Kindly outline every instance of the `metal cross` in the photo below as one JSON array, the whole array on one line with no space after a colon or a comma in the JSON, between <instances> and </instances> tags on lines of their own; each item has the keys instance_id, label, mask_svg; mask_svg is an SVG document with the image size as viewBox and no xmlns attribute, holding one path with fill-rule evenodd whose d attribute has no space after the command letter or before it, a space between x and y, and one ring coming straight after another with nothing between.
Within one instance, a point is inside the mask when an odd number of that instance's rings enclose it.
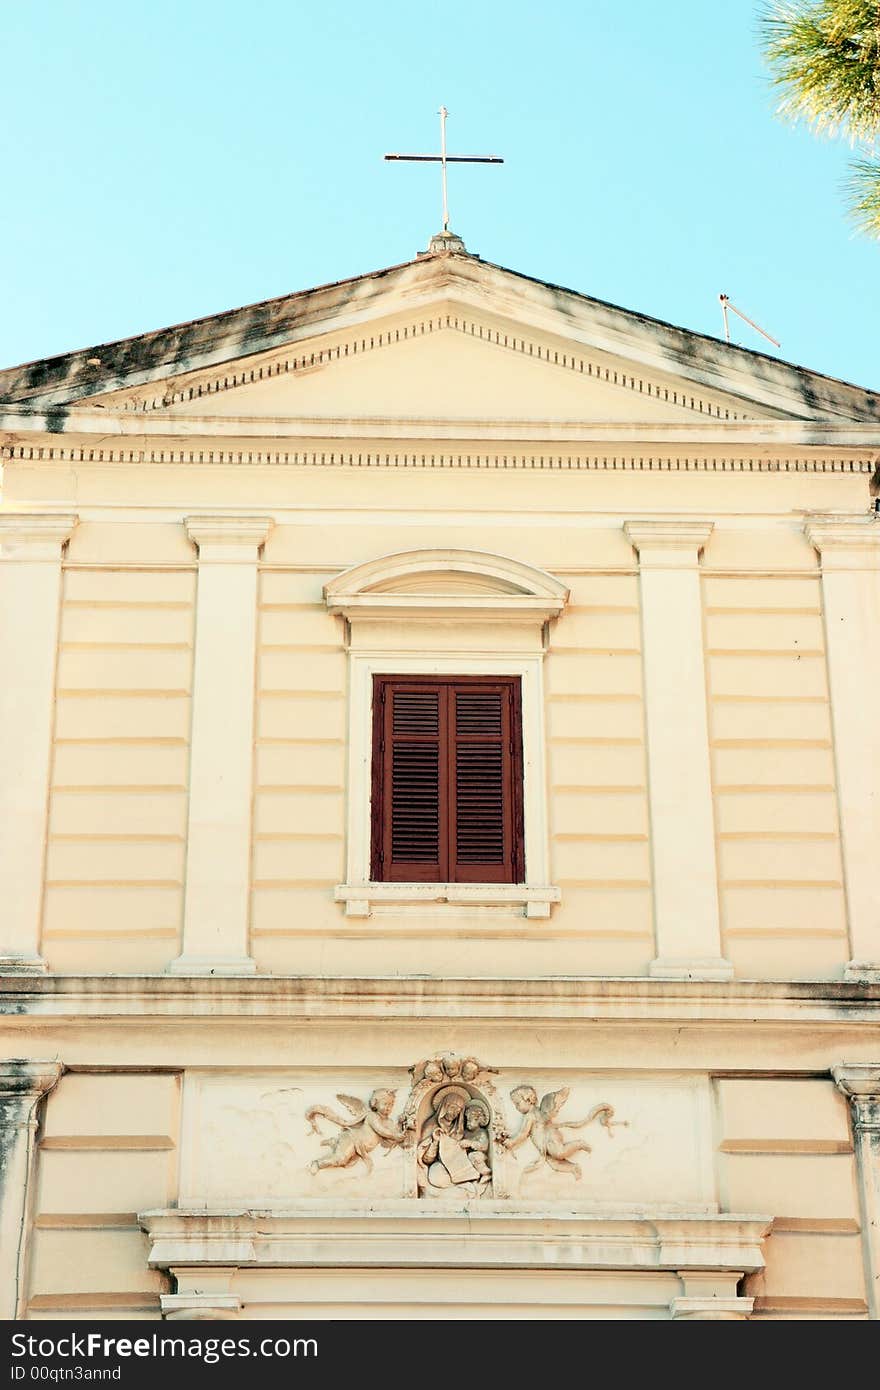
<instances>
[{"instance_id":1,"label":"metal cross","mask_svg":"<svg viewBox=\"0 0 880 1390\"><path fill-rule=\"evenodd\" d=\"M441 164L443 214L443 233L449 232L449 219L447 189L447 164L452 162L498 164L505 162L501 156L492 156L448 155L446 151L446 119L449 114L444 105L439 111L441 127L441 154L385 154L385 161L436 162Z\"/></svg>"}]
</instances>

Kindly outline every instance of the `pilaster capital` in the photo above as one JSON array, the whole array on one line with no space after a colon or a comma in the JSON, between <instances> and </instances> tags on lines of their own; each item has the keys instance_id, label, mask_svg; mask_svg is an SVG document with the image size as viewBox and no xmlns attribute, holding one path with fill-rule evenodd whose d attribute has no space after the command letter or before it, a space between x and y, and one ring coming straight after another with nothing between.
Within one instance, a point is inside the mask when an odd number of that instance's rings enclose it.
<instances>
[{"instance_id":1,"label":"pilaster capital","mask_svg":"<svg viewBox=\"0 0 880 1390\"><path fill-rule=\"evenodd\" d=\"M0 1065L0 1101L23 1101L26 1109L55 1086L64 1070L63 1062L32 1062L25 1058L6 1058Z\"/></svg>"},{"instance_id":2,"label":"pilaster capital","mask_svg":"<svg viewBox=\"0 0 880 1390\"><path fill-rule=\"evenodd\" d=\"M188 538L198 549L200 563L253 564L258 560L260 550L264 544L274 524L273 519L265 516L236 516L219 514L186 517L184 523Z\"/></svg>"},{"instance_id":3,"label":"pilaster capital","mask_svg":"<svg viewBox=\"0 0 880 1390\"><path fill-rule=\"evenodd\" d=\"M868 1131L880 1135L880 1062L872 1064L841 1064L830 1069L836 1085L850 1103L854 1126L857 1130Z\"/></svg>"},{"instance_id":4,"label":"pilaster capital","mask_svg":"<svg viewBox=\"0 0 880 1390\"><path fill-rule=\"evenodd\" d=\"M164 1320L233 1320L238 1318L241 1310L241 1300L237 1295L216 1293L184 1293L170 1295L166 1294L160 1295L162 1315Z\"/></svg>"},{"instance_id":5,"label":"pilaster capital","mask_svg":"<svg viewBox=\"0 0 880 1390\"><path fill-rule=\"evenodd\" d=\"M32 562L36 561L59 562L63 548L78 523L78 516L74 514L34 513L1 513L0 518L0 559L5 562Z\"/></svg>"},{"instance_id":6,"label":"pilaster capital","mask_svg":"<svg viewBox=\"0 0 880 1390\"><path fill-rule=\"evenodd\" d=\"M862 569L880 569L880 520L874 512L851 516L836 516L822 515L808 518L803 527L808 540L820 556L823 570Z\"/></svg>"},{"instance_id":7,"label":"pilaster capital","mask_svg":"<svg viewBox=\"0 0 880 1390\"><path fill-rule=\"evenodd\" d=\"M625 535L639 555L640 568L682 568L695 567L713 531L713 522L672 519L657 520L637 520L624 522Z\"/></svg>"}]
</instances>

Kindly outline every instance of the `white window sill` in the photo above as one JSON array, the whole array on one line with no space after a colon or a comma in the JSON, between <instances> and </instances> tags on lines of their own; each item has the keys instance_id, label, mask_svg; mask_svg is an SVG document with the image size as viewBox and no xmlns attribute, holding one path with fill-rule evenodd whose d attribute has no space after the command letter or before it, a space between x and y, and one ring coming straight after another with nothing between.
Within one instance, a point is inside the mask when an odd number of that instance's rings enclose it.
<instances>
[{"instance_id":1,"label":"white window sill","mask_svg":"<svg viewBox=\"0 0 880 1390\"><path fill-rule=\"evenodd\" d=\"M561 901L561 893L559 887L504 884L370 882L358 884L342 884L335 888L335 900L345 904L345 914L350 917L369 917L374 907L420 904L449 904L458 908L472 906L508 907L528 918L550 918L551 904Z\"/></svg>"}]
</instances>

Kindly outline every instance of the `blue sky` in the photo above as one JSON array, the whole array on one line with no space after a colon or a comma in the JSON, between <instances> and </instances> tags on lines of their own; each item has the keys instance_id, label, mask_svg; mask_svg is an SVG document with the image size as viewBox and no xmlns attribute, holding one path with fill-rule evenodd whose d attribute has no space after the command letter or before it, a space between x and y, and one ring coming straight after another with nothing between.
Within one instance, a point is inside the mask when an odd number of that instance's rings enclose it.
<instances>
[{"instance_id":1,"label":"blue sky","mask_svg":"<svg viewBox=\"0 0 880 1390\"><path fill-rule=\"evenodd\" d=\"M783 358L869 386L880 387L878 352L880 245L852 233L839 195L849 150L780 123L757 45L756 0L650 0L475 4L240 1L7 0L0 15L3 62L0 365L7 365L144 331L410 259L441 224L437 168L383 163L385 151L437 149L439 105L449 107L449 152L502 154L505 165L450 170L450 219L471 250L497 263L699 331L721 335L720 291L779 339ZM734 338L745 346L773 350L740 324Z\"/></svg>"}]
</instances>

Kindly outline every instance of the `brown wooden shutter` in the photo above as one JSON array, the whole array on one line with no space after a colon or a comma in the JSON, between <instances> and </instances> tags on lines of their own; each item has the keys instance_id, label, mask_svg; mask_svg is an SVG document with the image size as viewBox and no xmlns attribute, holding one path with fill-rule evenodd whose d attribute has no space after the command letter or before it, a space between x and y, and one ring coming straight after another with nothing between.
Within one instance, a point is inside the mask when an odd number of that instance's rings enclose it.
<instances>
[{"instance_id":1,"label":"brown wooden shutter","mask_svg":"<svg viewBox=\"0 0 880 1390\"><path fill-rule=\"evenodd\" d=\"M375 881L470 882L517 882L523 879L522 780L520 687L518 679L472 677L417 679L374 677L373 810L371 872Z\"/></svg>"}]
</instances>

